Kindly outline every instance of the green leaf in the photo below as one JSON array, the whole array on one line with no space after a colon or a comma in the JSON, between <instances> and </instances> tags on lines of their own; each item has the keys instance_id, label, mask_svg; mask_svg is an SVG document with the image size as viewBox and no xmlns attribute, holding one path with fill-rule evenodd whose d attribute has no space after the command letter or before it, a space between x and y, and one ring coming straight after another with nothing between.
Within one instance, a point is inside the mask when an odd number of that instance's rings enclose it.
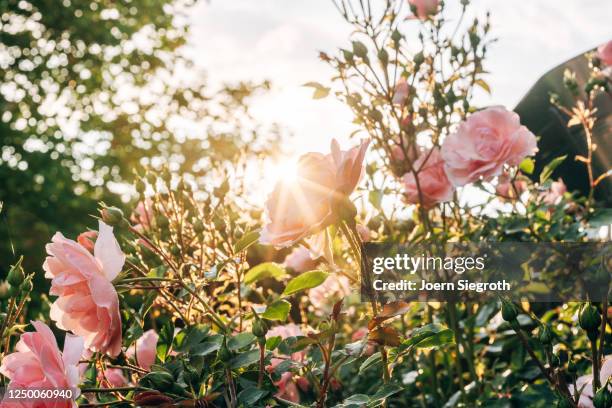
<instances>
[{"instance_id":1,"label":"green leaf","mask_svg":"<svg viewBox=\"0 0 612 408\"><path fill-rule=\"evenodd\" d=\"M377 406L381 401L387 398L392 395L397 393L403 390L404 388L396 384L386 384L375 393L371 398L371 400L367 407Z\"/></svg>"},{"instance_id":2,"label":"green leaf","mask_svg":"<svg viewBox=\"0 0 612 408\"><path fill-rule=\"evenodd\" d=\"M454 342L454 333L452 330L436 324L429 324L414 330L410 338L403 342L400 346L402 350L412 347L420 348L437 347Z\"/></svg>"},{"instance_id":3,"label":"green leaf","mask_svg":"<svg viewBox=\"0 0 612 408\"><path fill-rule=\"evenodd\" d=\"M330 91L330 88L324 86L317 82L308 82L302 85L305 87L310 87L314 89L313 95L313 99L320 99L324 98L328 96Z\"/></svg>"},{"instance_id":4,"label":"green leaf","mask_svg":"<svg viewBox=\"0 0 612 408\"><path fill-rule=\"evenodd\" d=\"M589 221L589 225L593 227L600 227L607 226L612 224L612 208L601 208L596 210L592 216Z\"/></svg>"},{"instance_id":5,"label":"green leaf","mask_svg":"<svg viewBox=\"0 0 612 408\"><path fill-rule=\"evenodd\" d=\"M244 278L244 284L251 284L263 279L271 277L275 279L283 276L286 272L284 268L280 265L276 263L272 262L265 262L267 263L262 263L254 267L247 272Z\"/></svg>"},{"instance_id":6,"label":"green leaf","mask_svg":"<svg viewBox=\"0 0 612 408\"><path fill-rule=\"evenodd\" d=\"M258 240L260 236L260 232L257 230L251 231L246 233L234 246L234 253L238 253L243 251L247 249L252 245Z\"/></svg>"},{"instance_id":7,"label":"green leaf","mask_svg":"<svg viewBox=\"0 0 612 408\"><path fill-rule=\"evenodd\" d=\"M533 173L535 167L535 163L533 159L529 157L523 159L521 163L519 165L520 170L524 173L530 175Z\"/></svg>"},{"instance_id":8,"label":"green leaf","mask_svg":"<svg viewBox=\"0 0 612 408\"><path fill-rule=\"evenodd\" d=\"M242 332L231 338L229 340L227 343L227 347L231 350L236 351L240 349L244 348L255 342L256 338L252 333L248 332Z\"/></svg>"},{"instance_id":9,"label":"green leaf","mask_svg":"<svg viewBox=\"0 0 612 408\"><path fill-rule=\"evenodd\" d=\"M545 166L540 174L540 183L543 183L551 177L555 169L566 159L567 155L563 155L554 159Z\"/></svg>"},{"instance_id":10,"label":"green leaf","mask_svg":"<svg viewBox=\"0 0 612 408\"><path fill-rule=\"evenodd\" d=\"M259 358L259 350L254 349L249 351L241 353L235 357L230 361L230 368L235 369L248 366L258 362Z\"/></svg>"},{"instance_id":11,"label":"green leaf","mask_svg":"<svg viewBox=\"0 0 612 408\"><path fill-rule=\"evenodd\" d=\"M359 374L361 374L368 369L380 363L381 363L381 354L379 353L375 353L370 356L363 362L359 368Z\"/></svg>"},{"instance_id":12,"label":"green leaf","mask_svg":"<svg viewBox=\"0 0 612 408\"><path fill-rule=\"evenodd\" d=\"M491 90L490 87L487 82L481 79L477 79L475 82L475 84L479 86L482 89L489 94L491 94Z\"/></svg>"},{"instance_id":13,"label":"green leaf","mask_svg":"<svg viewBox=\"0 0 612 408\"><path fill-rule=\"evenodd\" d=\"M289 281L282 294L282 296L289 296L299 292L303 290L310 289L320 285L326 280L329 274L327 272L319 270L314 270L307 272L303 273L290 281Z\"/></svg>"},{"instance_id":14,"label":"green leaf","mask_svg":"<svg viewBox=\"0 0 612 408\"><path fill-rule=\"evenodd\" d=\"M271 320L285 321L291 309L291 304L285 300L281 299L274 302L266 308L266 309L261 315L261 317L266 319Z\"/></svg>"},{"instance_id":15,"label":"green leaf","mask_svg":"<svg viewBox=\"0 0 612 408\"><path fill-rule=\"evenodd\" d=\"M282 340L281 336L275 336L268 338L266 341L266 349L271 351L275 349L276 349L281 342Z\"/></svg>"},{"instance_id":16,"label":"green leaf","mask_svg":"<svg viewBox=\"0 0 612 408\"><path fill-rule=\"evenodd\" d=\"M241 391L238 395L238 399L241 404L245 404L245 406L252 405L254 404L268 394L268 391L263 390L255 387L250 387Z\"/></svg>"}]
</instances>

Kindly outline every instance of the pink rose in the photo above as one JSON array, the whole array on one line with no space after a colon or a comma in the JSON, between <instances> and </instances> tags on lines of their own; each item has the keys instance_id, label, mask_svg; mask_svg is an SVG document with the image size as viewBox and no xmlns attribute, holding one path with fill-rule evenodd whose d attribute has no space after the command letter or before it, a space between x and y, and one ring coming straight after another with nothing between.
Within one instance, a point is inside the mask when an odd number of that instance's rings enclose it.
<instances>
[{"instance_id":1,"label":"pink rose","mask_svg":"<svg viewBox=\"0 0 612 408\"><path fill-rule=\"evenodd\" d=\"M288 268L290 268L296 272L300 273L311 270L316 266L317 262L311 258L310 251L304 247L301 246L294 248L292 252L288 254L284 261L284 265Z\"/></svg>"},{"instance_id":2,"label":"pink rose","mask_svg":"<svg viewBox=\"0 0 612 408\"><path fill-rule=\"evenodd\" d=\"M425 20L431 15L437 13L439 2L439 0L408 0L408 3L414 8L416 16L421 20Z\"/></svg>"},{"instance_id":3,"label":"pink rose","mask_svg":"<svg viewBox=\"0 0 612 408\"><path fill-rule=\"evenodd\" d=\"M136 344L128 348L126 355L133 360L135 355L139 366L147 370L149 370L154 363L156 358L157 352L156 348L159 337L155 330L152 329L145 332L136 342Z\"/></svg>"},{"instance_id":4,"label":"pink rose","mask_svg":"<svg viewBox=\"0 0 612 408\"><path fill-rule=\"evenodd\" d=\"M578 408L595 408L592 400L593 396L592 381L593 383L593 375L590 374L577 378L576 383L576 387L569 385L570 392L573 396L582 389L578 403ZM612 355L609 355L604 358L604 361L600 370L600 382L603 386L612 376ZM612 384L608 386L612 391Z\"/></svg>"},{"instance_id":5,"label":"pink rose","mask_svg":"<svg viewBox=\"0 0 612 408\"><path fill-rule=\"evenodd\" d=\"M401 77L395 86L392 99L392 103L398 105L404 105L409 95L409 86L405 78Z\"/></svg>"},{"instance_id":6,"label":"pink rose","mask_svg":"<svg viewBox=\"0 0 612 408\"><path fill-rule=\"evenodd\" d=\"M131 216L130 215L130 220L142 229L147 229L151 226L153 213L153 204L150 198L148 198L143 201L139 201Z\"/></svg>"},{"instance_id":7,"label":"pink rose","mask_svg":"<svg viewBox=\"0 0 612 408\"><path fill-rule=\"evenodd\" d=\"M90 252L93 253L94 249L95 241L97 239L98 233L97 231L87 231L78 235L77 240L77 242Z\"/></svg>"},{"instance_id":8,"label":"pink rose","mask_svg":"<svg viewBox=\"0 0 612 408\"><path fill-rule=\"evenodd\" d=\"M274 383L278 390L275 396L294 403L299 403L300 399L298 389L296 383L293 379L293 374L288 371L282 374L280 380Z\"/></svg>"},{"instance_id":9,"label":"pink rose","mask_svg":"<svg viewBox=\"0 0 612 408\"><path fill-rule=\"evenodd\" d=\"M445 171L444 164L439 149L435 148L421 154L414 163L413 167L417 174L416 178L413 172L406 173L402 178L405 198L408 203L415 204L422 204L425 208L429 208L438 203L448 201L452 199L454 188L450 182Z\"/></svg>"},{"instance_id":10,"label":"pink rose","mask_svg":"<svg viewBox=\"0 0 612 408\"><path fill-rule=\"evenodd\" d=\"M7 389L28 389L32 388L45 389L71 389L77 397L81 392L78 388L79 378L79 371L77 366L83 349L83 339L70 334L66 335L63 354L59 349L55 337L47 325L39 321L35 321L31 323L37 331L24 333L15 347L15 352L4 357L0 369L0 373L10 379ZM16 403L4 401L1 405L5 407L12 407L61 408L76 408L77 404L72 400L40 400L35 403Z\"/></svg>"},{"instance_id":11,"label":"pink rose","mask_svg":"<svg viewBox=\"0 0 612 408\"><path fill-rule=\"evenodd\" d=\"M612 40L604 44L603 44L599 47L598 48L597 52L597 56L601 61L603 65L608 66L612 65Z\"/></svg>"},{"instance_id":12,"label":"pink rose","mask_svg":"<svg viewBox=\"0 0 612 408\"><path fill-rule=\"evenodd\" d=\"M104 388L115 388L124 386L128 384L128 382L124 375L122 370L118 368L107 368L102 372L98 372L98 379L103 389Z\"/></svg>"},{"instance_id":13,"label":"pink rose","mask_svg":"<svg viewBox=\"0 0 612 408\"><path fill-rule=\"evenodd\" d=\"M111 282L119 274L123 266L125 258L112 232L112 228L100 221L98 237L95 244L93 255L77 242L66 238L59 232L54 235L51 243L47 244L46 249L49 255L44 262L45 277L52 279L50 294L59 297L51 306L50 315L60 329L70 331L84 338L86 347L91 350L107 353L111 356L116 356L120 353L122 335L118 296Z\"/></svg>"},{"instance_id":14,"label":"pink rose","mask_svg":"<svg viewBox=\"0 0 612 408\"><path fill-rule=\"evenodd\" d=\"M331 274L322 284L309 290L308 295L309 299L315 310L315 314L321 315L325 315L330 313L335 303L347 296L350 295L351 291L350 283L347 277L342 275Z\"/></svg>"},{"instance_id":15,"label":"pink rose","mask_svg":"<svg viewBox=\"0 0 612 408\"><path fill-rule=\"evenodd\" d=\"M523 192L527 190L527 181L520 177L517 177L513 182L509 174L505 173L499 176L496 188L496 194L501 198L505 200L516 200Z\"/></svg>"},{"instance_id":16,"label":"pink rose","mask_svg":"<svg viewBox=\"0 0 612 408\"><path fill-rule=\"evenodd\" d=\"M299 326L293 323L288 324L274 327L269 330L266 335L266 338L269 338L279 336L283 339L290 337L303 336L303 333ZM298 352L293 353L290 357L291 360L297 362L302 362L306 356L306 352L307 351L303 350ZM274 371L278 365L285 359L281 358L272 358L270 365L266 367L269 372Z\"/></svg>"},{"instance_id":17,"label":"pink rose","mask_svg":"<svg viewBox=\"0 0 612 408\"><path fill-rule=\"evenodd\" d=\"M372 237L372 234L370 230L367 226L361 224L357 224L356 227L357 232L362 242L367 242L371 241Z\"/></svg>"},{"instance_id":18,"label":"pink rose","mask_svg":"<svg viewBox=\"0 0 612 408\"><path fill-rule=\"evenodd\" d=\"M481 178L488 179L501 173L503 168L504 164L517 165L527 156L533 155L537 150L536 138L525 126L521 126L518 114L501 107L492 107L473 114L468 119L460 124L457 130L445 139L441 149L441 153L449 180L456 186L461 186L476 181Z\"/></svg>"},{"instance_id":19,"label":"pink rose","mask_svg":"<svg viewBox=\"0 0 612 408\"><path fill-rule=\"evenodd\" d=\"M273 384L278 387L277 397L293 402L298 403L300 399L299 397L298 386L303 390L308 389L309 385L308 380L302 377L295 378L292 372L288 371L281 374L281 379ZM299 326L289 322L289 324L274 327L267 332L266 338L279 336L283 339L296 336L303 336L303 333ZM270 365L265 368L272 373L276 368L286 358L272 358ZM290 357L291 361L302 362L306 355L306 350L293 353ZM286 356L278 356L281 357L288 357Z\"/></svg>"},{"instance_id":20,"label":"pink rose","mask_svg":"<svg viewBox=\"0 0 612 408\"><path fill-rule=\"evenodd\" d=\"M322 230L334 222L333 205L335 201L350 194L355 188L358 183L363 172L363 162L369 141L365 141L359 146L346 151L340 149L337 141L333 140L330 154L308 153L299 158L297 172L297 180L293 182L283 181L277 184L268 199L266 205L267 214L269 221L262 231L260 242L278 247L288 247L306 237Z\"/></svg>"},{"instance_id":21,"label":"pink rose","mask_svg":"<svg viewBox=\"0 0 612 408\"><path fill-rule=\"evenodd\" d=\"M564 194L567 192L567 188L562 179L559 177L558 181L552 182L549 190L544 192L540 193L539 197L542 201L544 203L548 205L556 205L560 203L562 199Z\"/></svg>"}]
</instances>

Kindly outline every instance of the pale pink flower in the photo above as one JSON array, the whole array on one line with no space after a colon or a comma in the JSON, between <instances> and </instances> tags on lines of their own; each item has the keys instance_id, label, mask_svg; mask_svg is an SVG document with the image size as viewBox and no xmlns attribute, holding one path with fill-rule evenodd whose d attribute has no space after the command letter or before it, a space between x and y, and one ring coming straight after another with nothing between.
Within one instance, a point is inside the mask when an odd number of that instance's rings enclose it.
<instances>
[{"instance_id":1,"label":"pale pink flower","mask_svg":"<svg viewBox=\"0 0 612 408\"><path fill-rule=\"evenodd\" d=\"M517 165L526 157L534 154L537 150L536 138L526 127L521 125L519 117L516 113L509 111L502 107L492 107L473 114L468 119L460 124L457 130L445 139L441 149L441 153L449 180L456 186L461 186L478 180L482 178L486 180L501 174L504 164Z\"/></svg>"},{"instance_id":2,"label":"pale pink flower","mask_svg":"<svg viewBox=\"0 0 612 408\"><path fill-rule=\"evenodd\" d=\"M279 389L275 395L275 396L294 403L299 403L300 399L297 385L293 378L293 374L288 371L281 374L281 379L273 384Z\"/></svg>"},{"instance_id":3,"label":"pale pink flower","mask_svg":"<svg viewBox=\"0 0 612 408\"><path fill-rule=\"evenodd\" d=\"M401 77L395 86L392 99L392 103L398 105L404 105L408 98L410 89L408 84L405 78Z\"/></svg>"},{"instance_id":4,"label":"pale pink flower","mask_svg":"<svg viewBox=\"0 0 612 408\"><path fill-rule=\"evenodd\" d=\"M357 224L356 227L357 232L362 242L367 242L371 241L372 237L372 234L370 230L367 226L361 224Z\"/></svg>"},{"instance_id":5,"label":"pale pink flower","mask_svg":"<svg viewBox=\"0 0 612 408\"><path fill-rule=\"evenodd\" d=\"M125 377L122 370L118 368L106 368L102 373L101 370L98 374L98 379L103 389L104 388L115 388L124 386L128 384L128 381Z\"/></svg>"},{"instance_id":6,"label":"pale pink flower","mask_svg":"<svg viewBox=\"0 0 612 408\"><path fill-rule=\"evenodd\" d=\"M50 315L60 329L70 331L84 338L86 347L91 350L103 352L113 356L118 355L121 349L121 320L117 293L111 282L119 274L123 266L125 258L112 232L112 228L100 221L98 237L95 244L93 255L77 242L66 238L59 232L54 235L51 242L46 247L48 255L44 263L45 277L52 279L50 294L59 297L51 306Z\"/></svg>"},{"instance_id":7,"label":"pale pink flower","mask_svg":"<svg viewBox=\"0 0 612 408\"><path fill-rule=\"evenodd\" d=\"M78 235L77 240L77 242L90 252L93 253L94 249L95 241L97 239L98 233L97 231L87 231Z\"/></svg>"},{"instance_id":8,"label":"pale pink flower","mask_svg":"<svg viewBox=\"0 0 612 408\"><path fill-rule=\"evenodd\" d=\"M307 380L300 377L295 378L292 372L288 371L281 374L281 379L274 384L279 388L276 396L294 402L299 402L299 396L297 384L303 389L309 385ZM283 339L296 336L303 336L302 330L296 324L291 323L274 327L267 332L266 338L279 336ZM288 357L295 362L303 362L307 352L303 350L291 354L291 356L285 356L280 355L276 358L271 358L271 364L266 367L268 372L273 372L280 363L284 361Z\"/></svg>"},{"instance_id":9,"label":"pale pink flower","mask_svg":"<svg viewBox=\"0 0 612 408\"><path fill-rule=\"evenodd\" d=\"M448 201L452 199L454 188L450 182L445 171L444 162L438 148L432 150L426 151L421 154L414 163L413 168L417 173L417 177L413 172L408 172L401 178L404 186L404 195L407 202L413 204L422 204L425 208L429 208L438 203Z\"/></svg>"},{"instance_id":10,"label":"pale pink flower","mask_svg":"<svg viewBox=\"0 0 612 408\"><path fill-rule=\"evenodd\" d=\"M575 389L573 385L570 385L570 392L573 396L582 389L582 390L578 404L578 408L595 408L592 400L593 396L593 389L592 385L593 379L593 374L577 377ZM605 356L605 358L600 371L600 382L603 386L612 376L612 355ZM612 384L608 387L612 389Z\"/></svg>"},{"instance_id":11,"label":"pale pink flower","mask_svg":"<svg viewBox=\"0 0 612 408\"><path fill-rule=\"evenodd\" d=\"M351 337L351 341L356 342L368 337L369 331L367 327L361 327L354 332ZM374 342L368 341L366 346L362 353L363 355L368 356L372 355L376 349L376 345Z\"/></svg>"},{"instance_id":12,"label":"pale pink flower","mask_svg":"<svg viewBox=\"0 0 612 408\"><path fill-rule=\"evenodd\" d=\"M527 190L527 181L519 176L513 182L509 174L505 173L499 176L496 188L496 194L501 198L505 200L516 200L523 192Z\"/></svg>"},{"instance_id":13,"label":"pale pink flower","mask_svg":"<svg viewBox=\"0 0 612 408\"><path fill-rule=\"evenodd\" d=\"M415 8L416 13L416 17L422 20L426 19L431 15L435 14L438 10L439 0L408 0L408 3Z\"/></svg>"},{"instance_id":14,"label":"pale pink flower","mask_svg":"<svg viewBox=\"0 0 612 408\"><path fill-rule=\"evenodd\" d=\"M363 162L369 141L365 141L359 146L346 151L341 150L336 140L332 140L331 154L308 153L300 157L297 168L297 181L289 182L285 180L278 183L266 202L267 217L269 221L262 230L260 242L278 247L287 247L310 235L320 231L335 222L333 211L335 202L349 195L355 188L358 183L363 172Z\"/></svg>"},{"instance_id":15,"label":"pale pink flower","mask_svg":"<svg viewBox=\"0 0 612 408\"><path fill-rule=\"evenodd\" d=\"M152 222L153 210L153 204L150 198L147 198L143 201L139 201L136 207L130 217L130 219L133 223L138 224L135 226L141 229L146 229L150 228Z\"/></svg>"},{"instance_id":16,"label":"pale pink flower","mask_svg":"<svg viewBox=\"0 0 612 408\"><path fill-rule=\"evenodd\" d=\"M143 335L136 341L136 344L128 348L126 355L130 358L134 359L135 355L139 366L149 371L155 361L157 353L157 345L159 337L155 330L151 329L143 333Z\"/></svg>"},{"instance_id":17,"label":"pale pink flower","mask_svg":"<svg viewBox=\"0 0 612 408\"><path fill-rule=\"evenodd\" d=\"M562 179L560 177L558 180L551 183L549 190L540 193L539 197L544 204L551 205L556 205L560 203L562 199L564 194L567 192L567 188Z\"/></svg>"},{"instance_id":18,"label":"pale pink flower","mask_svg":"<svg viewBox=\"0 0 612 408\"><path fill-rule=\"evenodd\" d=\"M7 389L71 389L76 397L81 393L78 387L79 379L79 371L77 366L83 349L83 340L70 334L66 335L63 354L59 349L55 337L47 325L39 321L31 322L36 331L24 333L15 347L15 352L4 357L0 369L0 373L10 379ZM21 402L9 401L5 399L0 406L5 407L60 408L76 408L77 404L72 400L41 400L34 402Z\"/></svg>"},{"instance_id":19,"label":"pale pink flower","mask_svg":"<svg viewBox=\"0 0 612 408\"><path fill-rule=\"evenodd\" d=\"M304 247L300 246L295 248L294 248L292 252L285 257L284 263L285 267L290 268L295 272L300 273L314 269L317 263L316 261L312 259L310 251Z\"/></svg>"},{"instance_id":20,"label":"pale pink flower","mask_svg":"<svg viewBox=\"0 0 612 408\"><path fill-rule=\"evenodd\" d=\"M345 297L351 294L350 282L346 276L335 274L331 274L322 284L309 290L308 295L310 301L314 308L315 314L322 315L330 314L335 303L336 303Z\"/></svg>"},{"instance_id":21,"label":"pale pink flower","mask_svg":"<svg viewBox=\"0 0 612 408\"><path fill-rule=\"evenodd\" d=\"M612 65L612 40L604 44L603 44L599 47L598 48L597 52L597 56L601 61L603 65L608 66Z\"/></svg>"}]
</instances>

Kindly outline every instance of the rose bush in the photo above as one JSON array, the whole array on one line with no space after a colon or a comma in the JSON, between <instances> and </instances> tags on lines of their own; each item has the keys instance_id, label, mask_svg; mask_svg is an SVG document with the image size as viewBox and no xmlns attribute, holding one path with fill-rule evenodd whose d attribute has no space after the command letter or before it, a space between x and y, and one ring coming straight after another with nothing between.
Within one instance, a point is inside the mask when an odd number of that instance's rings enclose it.
<instances>
[{"instance_id":1,"label":"rose bush","mask_svg":"<svg viewBox=\"0 0 612 408\"><path fill-rule=\"evenodd\" d=\"M51 237L42 271L50 283L50 306L29 310L36 273L26 273L19 258L0 285L1 374L8 389L74 388L76 400L2 402L2 406L61 407L81 406L144 407L465 407L609 407L611 403L609 297L582 303L513 303L504 298L483 301L445 302L361 301L363 252L369 240L405 245L454 242L585 242L598 239L597 228L610 224L609 209L602 208L592 193L609 173L596 174L592 164L592 132L599 119L593 106L596 97L609 97L609 80L601 81L606 48L586 54L595 83L575 94L574 106L565 106L552 97L552 105L585 140L586 151L576 159L585 164L590 190L584 195L569 190L555 170L566 157L535 163L536 136L521 124L520 117L503 107L474 107L474 92L488 89L484 68L490 37L488 16L454 27L470 15L465 1L459 19L447 19L444 2L432 1L389 1L373 9L369 3L337 0L337 8L353 29L350 46L319 56L337 73L329 86L314 84L317 96L333 94L352 110L358 141L346 149L333 139L328 152L308 152L296 160L296 178L283 178L271 189L263 208L244 193L253 190L241 162L212 164L204 178L174 172L166 165L143 168L134 188L138 197L124 210L100 203L98 231L85 231L73 240L59 232ZM54 335L65 338L62 353ZM39 317L29 327L28 313Z\"/></svg>"}]
</instances>

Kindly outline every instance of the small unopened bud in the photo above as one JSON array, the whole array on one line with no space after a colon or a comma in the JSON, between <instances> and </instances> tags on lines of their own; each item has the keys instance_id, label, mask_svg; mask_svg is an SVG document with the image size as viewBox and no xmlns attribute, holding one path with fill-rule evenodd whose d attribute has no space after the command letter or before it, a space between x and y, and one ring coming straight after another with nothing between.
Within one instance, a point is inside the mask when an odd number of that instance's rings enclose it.
<instances>
[{"instance_id":1,"label":"small unopened bud","mask_svg":"<svg viewBox=\"0 0 612 408\"><path fill-rule=\"evenodd\" d=\"M12 266L8 274L7 279L8 283L12 286L19 287L25 278L25 274L21 265L23 258L24 257L20 257L16 264Z\"/></svg>"},{"instance_id":2,"label":"small unopened bud","mask_svg":"<svg viewBox=\"0 0 612 408\"><path fill-rule=\"evenodd\" d=\"M266 322L260 318L256 318L256 319L253 323L252 329L252 333L255 337L260 338L265 338L266 335L268 331L268 327Z\"/></svg>"},{"instance_id":3,"label":"small unopened bud","mask_svg":"<svg viewBox=\"0 0 612 408\"><path fill-rule=\"evenodd\" d=\"M103 207L100 211L101 216L103 221L110 226L119 226L124 220L124 214L119 208L111 206L112 207Z\"/></svg>"},{"instance_id":4,"label":"small unopened bud","mask_svg":"<svg viewBox=\"0 0 612 408\"><path fill-rule=\"evenodd\" d=\"M584 306L580 312L579 317L579 323L581 328L587 332L596 331L601 323L601 317L596 307L589 303Z\"/></svg>"},{"instance_id":5,"label":"small unopened bud","mask_svg":"<svg viewBox=\"0 0 612 408\"><path fill-rule=\"evenodd\" d=\"M421 65L424 61L424 55L421 51L414 56L413 61L416 65L417 67Z\"/></svg>"},{"instance_id":6,"label":"small unopened bud","mask_svg":"<svg viewBox=\"0 0 612 408\"><path fill-rule=\"evenodd\" d=\"M146 189L146 185L144 181L142 179L138 179L135 184L136 191L141 194L143 194Z\"/></svg>"},{"instance_id":7,"label":"small unopened bud","mask_svg":"<svg viewBox=\"0 0 612 408\"><path fill-rule=\"evenodd\" d=\"M513 303L509 301L502 299L502 307L501 309L502 313L502 317L505 321L509 322L513 322L515 320L519 313L517 306Z\"/></svg>"},{"instance_id":8,"label":"small unopened bud","mask_svg":"<svg viewBox=\"0 0 612 408\"><path fill-rule=\"evenodd\" d=\"M352 46L353 44L353 53L357 56L361 58L366 58L368 52L367 48L364 44L359 41L353 41Z\"/></svg>"},{"instance_id":9,"label":"small unopened bud","mask_svg":"<svg viewBox=\"0 0 612 408\"><path fill-rule=\"evenodd\" d=\"M195 221L193 225L194 232L198 234L202 233L205 229L204 223L200 220L199 219Z\"/></svg>"}]
</instances>

